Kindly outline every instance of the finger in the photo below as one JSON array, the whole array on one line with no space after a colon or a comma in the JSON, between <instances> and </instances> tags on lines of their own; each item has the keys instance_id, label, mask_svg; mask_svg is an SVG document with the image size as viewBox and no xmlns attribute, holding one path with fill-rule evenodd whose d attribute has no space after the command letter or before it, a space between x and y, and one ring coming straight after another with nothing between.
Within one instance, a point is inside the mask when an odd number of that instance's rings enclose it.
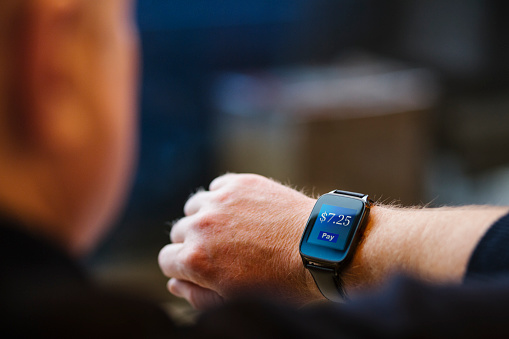
<instances>
[{"instance_id":1,"label":"finger","mask_svg":"<svg viewBox=\"0 0 509 339\"><path fill-rule=\"evenodd\" d=\"M200 286L190 282L173 278L168 281L168 290L173 294L178 297L185 298L195 309L202 310L213 307L218 306L224 303L223 298L216 292L212 290L204 288Z\"/></svg>"},{"instance_id":2,"label":"finger","mask_svg":"<svg viewBox=\"0 0 509 339\"><path fill-rule=\"evenodd\" d=\"M161 270L165 276L170 277L174 277L182 279L187 277L184 276L182 268L183 266L179 261L179 255L185 245L181 244L169 244L162 248L158 256L158 262Z\"/></svg>"},{"instance_id":3,"label":"finger","mask_svg":"<svg viewBox=\"0 0 509 339\"><path fill-rule=\"evenodd\" d=\"M236 175L237 174L232 173L228 173L221 176L217 177L210 183L209 188L210 191L214 191L219 189L227 184L232 178L232 177Z\"/></svg>"},{"instance_id":4,"label":"finger","mask_svg":"<svg viewBox=\"0 0 509 339\"><path fill-rule=\"evenodd\" d=\"M172 243L182 243L184 242L189 231L191 227L196 221L198 214L194 214L194 215L182 218L175 223L172 227L170 233L170 239Z\"/></svg>"},{"instance_id":5,"label":"finger","mask_svg":"<svg viewBox=\"0 0 509 339\"><path fill-rule=\"evenodd\" d=\"M193 214L197 213L206 202L207 200L208 192L201 189L191 196L187 201L184 207L184 214L187 216L193 215Z\"/></svg>"}]
</instances>

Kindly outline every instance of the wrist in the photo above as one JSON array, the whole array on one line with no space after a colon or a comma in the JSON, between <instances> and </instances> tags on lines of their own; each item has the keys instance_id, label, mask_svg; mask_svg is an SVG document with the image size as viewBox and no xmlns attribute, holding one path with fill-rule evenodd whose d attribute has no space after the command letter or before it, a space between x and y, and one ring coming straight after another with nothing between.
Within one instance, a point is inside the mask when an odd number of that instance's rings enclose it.
<instances>
[{"instance_id":1,"label":"wrist","mask_svg":"<svg viewBox=\"0 0 509 339\"><path fill-rule=\"evenodd\" d=\"M381 230L384 226L384 219L390 218L393 211L379 205L375 205L371 209L369 217L361 239L350 263L343 270L341 278L343 281L345 289L348 293L355 293L356 290L377 285L383 278L387 274L380 265L376 265L375 262L382 261L375 256L382 255L388 255L388 250L386 254L379 250L380 238L383 233ZM387 257L382 260L387 261L392 260Z\"/></svg>"},{"instance_id":2,"label":"wrist","mask_svg":"<svg viewBox=\"0 0 509 339\"><path fill-rule=\"evenodd\" d=\"M423 265L428 259L425 254L427 248L423 244L427 237L425 226L419 223L415 214L426 209L415 209L376 205L371 208L370 216L361 240L349 266L344 269L343 279L346 291L353 295L358 290L379 286L390 276L397 273L413 276L417 278L426 278ZM432 250L430 246L427 250Z\"/></svg>"},{"instance_id":3,"label":"wrist","mask_svg":"<svg viewBox=\"0 0 509 339\"><path fill-rule=\"evenodd\" d=\"M364 233L351 262L342 272L342 277L346 291L352 294L357 290L376 286L395 273L409 275L422 280L438 283L460 283L463 279L470 256L480 239L490 226L501 216L507 212L507 207L470 206L437 208L403 208L375 205L372 209Z\"/></svg>"}]
</instances>

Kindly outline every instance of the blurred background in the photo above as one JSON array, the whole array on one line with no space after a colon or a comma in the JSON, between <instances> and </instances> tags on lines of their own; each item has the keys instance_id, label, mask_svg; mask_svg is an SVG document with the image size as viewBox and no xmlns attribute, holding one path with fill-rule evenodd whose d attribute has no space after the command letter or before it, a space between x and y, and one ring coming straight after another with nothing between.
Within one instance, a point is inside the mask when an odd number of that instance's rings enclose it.
<instances>
[{"instance_id":1,"label":"blurred background","mask_svg":"<svg viewBox=\"0 0 509 339\"><path fill-rule=\"evenodd\" d=\"M181 217L184 202L193 191L226 171L260 173L317 195L336 188L368 193L382 202L409 205L509 204L509 45L506 20L509 10L501 0L183 0L139 0L137 12L143 55L143 81L141 89L141 152L138 170L129 204L115 229L87 263L101 283L167 303L171 312L184 312L166 291L164 278L157 267L157 253L168 241L168 221Z\"/></svg>"}]
</instances>

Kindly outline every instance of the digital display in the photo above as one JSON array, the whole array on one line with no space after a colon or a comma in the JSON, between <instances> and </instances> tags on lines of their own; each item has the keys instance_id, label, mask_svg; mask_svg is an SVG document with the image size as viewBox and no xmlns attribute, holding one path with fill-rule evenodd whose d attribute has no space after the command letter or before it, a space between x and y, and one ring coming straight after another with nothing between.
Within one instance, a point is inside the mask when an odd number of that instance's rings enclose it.
<instances>
[{"instance_id":1,"label":"digital display","mask_svg":"<svg viewBox=\"0 0 509 339\"><path fill-rule=\"evenodd\" d=\"M317 245L329 247L339 250L344 250L346 246L350 232L356 220L357 211L353 209L324 204L323 204L318 214L314 225L307 242Z\"/></svg>"}]
</instances>

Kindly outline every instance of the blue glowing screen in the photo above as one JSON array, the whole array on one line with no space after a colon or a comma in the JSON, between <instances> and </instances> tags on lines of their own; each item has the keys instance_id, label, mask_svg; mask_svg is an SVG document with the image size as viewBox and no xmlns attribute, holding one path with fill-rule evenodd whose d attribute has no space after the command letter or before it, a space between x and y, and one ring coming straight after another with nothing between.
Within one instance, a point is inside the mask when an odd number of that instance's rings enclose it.
<instances>
[{"instance_id":1,"label":"blue glowing screen","mask_svg":"<svg viewBox=\"0 0 509 339\"><path fill-rule=\"evenodd\" d=\"M348 240L353 225L355 225L357 211L353 209L323 204L321 208L307 242L317 245L329 247L339 250L344 250Z\"/></svg>"}]
</instances>

